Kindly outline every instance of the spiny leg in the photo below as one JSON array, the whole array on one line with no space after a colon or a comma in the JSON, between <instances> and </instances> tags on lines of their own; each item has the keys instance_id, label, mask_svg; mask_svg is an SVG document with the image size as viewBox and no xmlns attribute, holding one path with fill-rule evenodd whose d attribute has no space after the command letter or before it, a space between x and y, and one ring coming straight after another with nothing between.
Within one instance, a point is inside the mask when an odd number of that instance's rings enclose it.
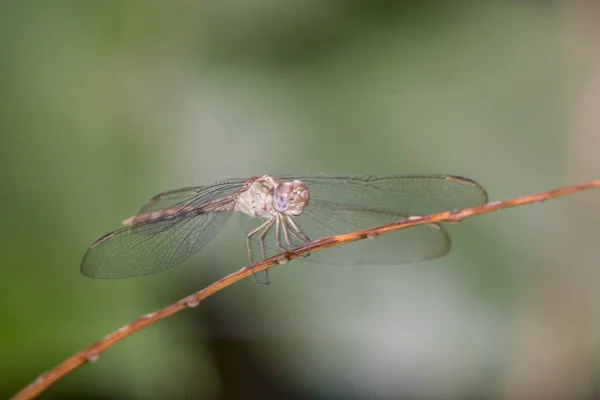
<instances>
[{"instance_id":1,"label":"spiny leg","mask_svg":"<svg viewBox=\"0 0 600 400\"><path fill-rule=\"evenodd\" d=\"M292 217L288 215L286 219L287 219L287 221L293 229L302 238L298 238L301 240L307 243L311 242L310 238L305 234L298 224L296 224Z\"/></svg>"},{"instance_id":2,"label":"spiny leg","mask_svg":"<svg viewBox=\"0 0 600 400\"><path fill-rule=\"evenodd\" d=\"M266 258L265 246L264 242L267 235L271 229L275 221L272 217L268 222L259 236L259 241L261 253L262 261ZM264 281L258 278L258 274L253 271L253 275L255 279L256 284L260 284L269 285L269 277L268 268L261 272L263 272L264 277Z\"/></svg>"},{"instance_id":3,"label":"spiny leg","mask_svg":"<svg viewBox=\"0 0 600 400\"><path fill-rule=\"evenodd\" d=\"M293 229L290 229L289 226L287 227L292 236L300 242L305 243L303 242L307 242ZM290 222L286 222L284 219L283 223L287 225Z\"/></svg>"},{"instance_id":4,"label":"spiny leg","mask_svg":"<svg viewBox=\"0 0 600 400\"><path fill-rule=\"evenodd\" d=\"M272 219L269 219L247 234L247 248L250 264L253 265L254 263L252 253L251 238L257 233L268 225L272 225L273 221Z\"/></svg>"},{"instance_id":5,"label":"spiny leg","mask_svg":"<svg viewBox=\"0 0 600 400\"><path fill-rule=\"evenodd\" d=\"M276 246L280 249L287 252L289 249L283 246L281 242L281 230L283 229L286 242L289 246L292 246L289 236L289 232L284 220L281 214L277 214L275 218L276 218Z\"/></svg>"},{"instance_id":6,"label":"spiny leg","mask_svg":"<svg viewBox=\"0 0 600 400\"><path fill-rule=\"evenodd\" d=\"M305 256L301 255L290 249L285 247L281 243L281 230L283 230L283 234L285 237L286 244L291 247L295 246L294 245L291 240L290 235L290 231L298 240L302 241L302 239L297 236L295 232L291 231L287 224L284 217L280 214L277 214L276 218L275 227L275 243L278 248L286 252L290 252L297 257L305 258Z\"/></svg>"},{"instance_id":7,"label":"spiny leg","mask_svg":"<svg viewBox=\"0 0 600 400\"><path fill-rule=\"evenodd\" d=\"M289 246L293 246L293 244L290 238L290 234L289 229L284 218L281 218L281 222L282 228L284 235L285 240L287 245Z\"/></svg>"},{"instance_id":8,"label":"spiny leg","mask_svg":"<svg viewBox=\"0 0 600 400\"><path fill-rule=\"evenodd\" d=\"M266 225L263 231L259 236L259 241L261 252L261 254L263 261L266 257L265 246L264 242L266 237L272 226L275 222L275 219L270 219Z\"/></svg>"},{"instance_id":9,"label":"spiny leg","mask_svg":"<svg viewBox=\"0 0 600 400\"><path fill-rule=\"evenodd\" d=\"M299 226L299 225L294 222L291 216L287 215L286 218L287 223L289 223L292 228L290 231L298 240L307 244L311 242L310 238L307 236ZM303 258L310 256L310 250L309 252L301 256Z\"/></svg>"},{"instance_id":10,"label":"spiny leg","mask_svg":"<svg viewBox=\"0 0 600 400\"><path fill-rule=\"evenodd\" d=\"M307 241L308 237L302 231L298 232L297 231L298 226L292 221L290 216L288 214L287 218L282 218L281 223L289 233L291 233L298 241L309 244L310 240ZM290 250L292 253L301 258L305 258L309 256L310 252L306 254L299 254L295 252ZM292 230L288 225L289 223L292 227ZM290 246L294 245L289 241ZM304 237L300 236L303 235Z\"/></svg>"},{"instance_id":11,"label":"spiny leg","mask_svg":"<svg viewBox=\"0 0 600 400\"><path fill-rule=\"evenodd\" d=\"M281 249L286 250L282 245L281 242L280 222L279 216L278 214L275 218L276 219L275 228L275 238L276 246Z\"/></svg>"},{"instance_id":12,"label":"spiny leg","mask_svg":"<svg viewBox=\"0 0 600 400\"><path fill-rule=\"evenodd\" d=\"M259 226L248 234L247 241L247 245L250 262L252 266L252 272L254 277L257 284L261 284L269 285L268 273L268 269L264 271L265 278L265 282L260 282L257 275L254 271L254 264L252 256L252 250L251 237L256 234L262 229L263 229L259 236L259 242L261 251L261 255L263 260L266 258L265 256L264 239L268 233L272 226L275 221L271 218Z\"/></svg>"}]
</instances>

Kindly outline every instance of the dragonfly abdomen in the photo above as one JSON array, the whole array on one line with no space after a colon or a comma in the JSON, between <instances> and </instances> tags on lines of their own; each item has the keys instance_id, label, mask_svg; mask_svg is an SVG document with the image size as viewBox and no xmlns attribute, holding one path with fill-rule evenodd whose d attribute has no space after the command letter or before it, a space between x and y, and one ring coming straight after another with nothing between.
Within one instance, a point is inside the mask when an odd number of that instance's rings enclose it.
<instances>
[{"instance_id":1,"label":"dragonfly abdomen","mask_svg":"<svg viewBox=\"0 0 600 400\"><path fill-rule=\"evenodd\" d=\"M123 221L123 225L132 225L142 223L173 220L185 217L189 217L201 214L205 211L201 208L196 206L184 206L186 207L172 208L163 210L141 213L135 216L129 218Z\"/></svg>"},{"instance_id":2,"label":"dragonfly abdomen","mask_svg":"<svg viewBox=\"0 0 600 400\"><path fill-rule=\"evenodd\" d=\"M199 206L194 204L180 207L176 207L160 210L140 213L123 221L123 225L133 225L143 223L147 223L165 221L169 221L177 219L194 217L208 212L227 211L233 207L233 202L230 200L226 202L221 201L214 203L206 204Z\"/></svg>"}]
</instances>

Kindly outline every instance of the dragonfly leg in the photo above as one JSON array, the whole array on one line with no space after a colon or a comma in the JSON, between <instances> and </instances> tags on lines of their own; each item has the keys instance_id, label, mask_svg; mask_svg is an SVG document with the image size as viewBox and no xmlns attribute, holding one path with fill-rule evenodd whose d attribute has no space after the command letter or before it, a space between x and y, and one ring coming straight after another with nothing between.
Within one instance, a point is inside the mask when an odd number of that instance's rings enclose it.
<instances>
[{"instance_id":1,"label":"dragonfly leg","mask_svg":"<svg viewBox=\"0 0 600 400\"><path fill-rule=\"evenodd\" d=\"M289 230L300 242L308 243L312 241L309 238L302 230L293 220L291 216L286 216L287 223L293 228ZM306 254L301 256L303 258L310 256L310 251Z\"/></svg>"},{"instance_id":2,"label":"dragonfly leg","mask_svg":"<svg viewBox=\"0 0 600 400\"><path fill-rule=\"evenodd\" d=\"M279 216L276 217L275 230L275 236L276 246L281 249L283 250L287 250L282 246L281 241L280 221Z\"/></svg>"},{"instance_id":3,"label":"dragonfly leg","mask_svg":"<svg viewBox=\"0 0 600 400\"><path fill-rule=\"evenodd\" d=\"M270 230L275 222L275 220L274 219L270 219L267 224L263 224L264 228L263 232L259 235L259 241L261 252L261 254L263 261L266 257L265 246L264 242L267 235Z\"/></svg>"},{"instance_id":4,"label":"dragonfly leg","mask_svg":"<svg viewBox=\"0 0 600 400\"><path fill-rule=\"evenodd\" d=\"M288 226L284 218L281 218L281 224L284 235L285 240L288 246L293 246L293 244L290 238L290 231Z\"/></svg>"},{"instance_id":5,"label":"dragonfly leg","mask_svg":"<svg viewBox=\"0 0 600 400\"><path fill-rule=\"evenodd\" d=\"M288 224L290 223L288 222L284 219L283 222L283 224L287 226L287 228L290 234L296 239L301 242L305 242L305 240L301 237L299 235L294 229L290 229L290 227L286 225Z\"/></svg>"},{"instance_id":6,"label":"dragonfly leg","mask_svg":"<svg viewBox=\"0 0 600 400\"><path fill-rule=\"evenodd\" d=\"M274 220L270 219L258 226L258 227L247 234L247 248L249 260L251 265L255 264L254 263L252 253L252 249L251 238L260 231L268 226L272 226ZM265 258L263 253L263 259Z\"/></svg>"},{"instance_id":7,"label":"dragonfly leg","mask_svg":"<svg viewBox=\"0 0 600 400\"><path fill-rule=\"evenodd\" d=\"M286 237L286 241L288 245L293 247L293 242L291 241L290 234L299 241L301 242L305 242L305 240L301 237L300 237L298 233L294 231L294 229L293 224L292 227L293 229L290 229L289 225L289 221L287 221L285 217L282 217L281 222L281 224L283 228L285 237ZM284 249L286 250L297 256L303 258L305 258L309 255L301 255L291 250L288 249Z\"/></svg>"},{"instance_id":8,"label":"dragonfly leg","mask_svg":"<svg viewBox=\"0 0 600 400\"><path fill-rule=\"evenodd\" d=\"M307 243L311 242L310 238L306 235L300 227L293 221L292 217L288 215L287 217L287 221L293 229L299 236L295 236L297 237L301 240Z\"/></svg>"},{"instance_id":9,"label":"dragonfly leg","mask_svg":"<svg viewBox=\"0 0 600 400\"><path fill-rule=\"evenodd\" d=\"M269 285L268 273L268 269L264 271L264 279L259 279L257 275L254 271L254 263L252 255L252 247L251 238L255 235L262 230L259 236L259 244L260 246L262 259L266 259L264 243L264 239L270 230L275 221L272 217L266 221L255 229L248 233L247 240L247 245L248 253L250 261L252 268L253 275L257 284L262 284Z\"/></svg>"},{"instance_id":10,"label":"dragonfly leg","mask_svg":"<svg viewBox=\"0 0 600 400\"><path fill-rule=\"evenodd\" d=\"M276 217L276 222L275 226L276 230L276 246L280 249L284 251L289 251L289 249L282 245L281 240L281 230L283 230L286 242L289 246L293 245L290 239L289 235L289 231L285 221L282 216L278 214Z\"/></svg>"},{"instance_id":11,"label":"dragonfly leg","mask_svg":"<svg viewBox=\"0 0 600 400\"><path fill-rule=\"evenodd\" d=\"M261 282L257 275L254 271L254 263L252 253L252 245L251 240L252 236L256 235L259 231L263 230L260 234L259 238L259 242L260 246L262 259L266 258L265 255L264 243L264 239L274 223L274 219L269 219L260 225L255 229L248 233L247 238L247 247L249 260L252 268L253 275L257 284L269 284L268 275L268 271L264 270L265 274L264 282Z\"/></svg>"},{"instance_id":12,"label":"dragonfly leg","mask_svg":"<svg viewBox=\"0 0 600 400\"><path fill-rule=\"evenodd\" d=\"M280 249L286 252L289 252L299 257L303 257L286 247L282 245L281 240L281 230L283 229L284 234L286 242L289 246L293 246L292 242L289 235L290 231L287 225L285 220L282 216L278 214L275 218L275 236L276 246Z\"/></svg>"},{"instance_id":13,"label":"dragonfly leg","mask_svg":"<svg viewBox=\"0 0 600 400\"><path fill-rule=\"evenodd\" d=\"M267 221L267 223L263 224L264 228L262 232L260 233L259 237L259 241L262 259L264 260L266 257L265 246L264 241L265 243L265 238L275 222L275 219L272 218ZM260 284L268 285L269 283L268 268L262 272L264 277L265 278L259 279L257 274L254 272L255 283Z\"/></svg>"}]
</instances>

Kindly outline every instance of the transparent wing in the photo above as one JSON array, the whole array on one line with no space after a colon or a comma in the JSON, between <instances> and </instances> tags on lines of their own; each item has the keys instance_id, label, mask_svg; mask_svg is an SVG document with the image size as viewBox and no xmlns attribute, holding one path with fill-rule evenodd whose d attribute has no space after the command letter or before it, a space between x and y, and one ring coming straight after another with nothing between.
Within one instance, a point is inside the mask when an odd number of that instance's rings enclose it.
<instances>
[{"instance_id":1,"label":"transparent wing","mask_svg":"<svg viewBox=\"0 0 600 400\"><path fill-rule=\"evenodd\" d=\"M92 244L86 253L81 264L81 272L87 276L97 278L121 278L155 273L169 268L183 261L204 246L217 234L221 231L231 214L234 205L232 201L223 211L191 215L189 214L169 219L158 218L154 220L125 227L105 235ZM199 206L225 198L233 194L241 188L246 181L245 179L233 179L202 187L178 189L162 193L150 199L140 210L140 214L186 206Z\"/></svg>"},{"instance_id":2,"label":"transparent wing","mask_svg":"<svg viewBox=\"0 0 600 400\"><path fill-rule=\"evenodd\" d=\"M170 208L192 205L200 205L210 203L233 194L243 187L243 186L248 179L239 178L235 178L208 185L197 187L193 187L171 190L158 194L151 198L143 205L138 214L142 214L146 212L162 210Z\"/></svg>"},{"instance_id":3,"label":"transparent wing","mask_svg":"<svg viewBox=\"0 0 600 400\"><path fill-rule=\"evenodd\" d=\"M300 179L308 186L309 196L308 204L301 215L292 218L311 240L381 225L413 215L422 215L487 203L487 194L481 186L468 179L445 175L422 175L373 177L353 175L329 175L322 174L311 176L289 176L277 177L282 181ZM360 241L313 254L307 259L315 262L333 264L398 264L440 257L449 251L450 239L444 228L436 223L396 231L372 240ZM280 252L275 245L275 233L273 229L267 236L265 243L271 255ZM247 232L258 224L253 218L242 216L242 225ZM294 237L293 246L303 243Z\"/></svg>"},{"instance_id":4,"label":"transparent wing","mask_svg":"<svg viewBox=\"0 0 600 400\"><path fill-rule=\"evenodd\" d=\"M138 232L139 225L129 226L110 233L97 240L87 251L81 264L81 272L86 276L94 278L121 278L151 274L167 269L182 262L208 243L224 226L231 214L230 212L216 212L171 222L163 222L162 230L157 230L150 234L142 234Z\"/></svg>"},{"instance_id":5,"label":"transparent wing","mask_svg":"<svg viewBox=\"0 0 600 400\"><path fill-rule=\"evenodd\" d=\"M394 211L409 215L427 215L433 213L485 204L487 200L487 194L484 188L475 182L466 178L448 175L415 175L393 176L372 176L350 175L319 174L311 176L287 176L277 177L282 181L297 179L302 180L309 189L309 201L307 209L311 209L311 200L324 201L333 205L337 204L351 206L359 208L364 207Z\"/></svg>"}]
</instances>

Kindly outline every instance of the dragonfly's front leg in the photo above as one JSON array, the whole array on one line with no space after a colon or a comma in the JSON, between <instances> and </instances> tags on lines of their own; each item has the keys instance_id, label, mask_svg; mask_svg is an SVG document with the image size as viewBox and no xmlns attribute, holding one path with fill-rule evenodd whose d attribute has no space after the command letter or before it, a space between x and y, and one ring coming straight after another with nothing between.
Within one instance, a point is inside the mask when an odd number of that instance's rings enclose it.
<instances>
[{"instance_id":1,"label":"dragonfly's front leg","mask_svg":"<svg viewBox=\"0 0 600 400\"><path fill-rule=\"evenodd\" d=\"M293 220L290 215L285 217L282 221L282 223L289 231L293 236L301 242L308 243L310 242L310 240ZM294 253L302 258L306 258L310 255L310 251L306 254L301 255ZM292 228L287 227L288 223Z\"/></svg>"},{"instance_id":2,"label":"dragonfly's front leg","mask_svg":"<svg viewBox=\"0 0 600 400\"><path fill-rule=\"evenodd\" d=\"M295 232L288 227L286 220L283 216L279 215L278 214L276 224L276 243L277 247L284 251L289 252L293 254L298 257L304 258L308 255L302 255L290 249L283 246L281 242L281 230L283 230L284 237L288 246L293 247L294 245L292 241L290 235L290 231L294 237L301 241L303 241Z\"/></svg>"},{"instance_id":3,"label":"dragonfly's front leg","mask_svg":"<svg viewBox=\"0 0 600 400\"><path fill-rule=\"evenodd\" d=\"M287 226L285 221L279 213L276 217L276 246L280 249L286 251L290 251L289 249L282 245L281 240L281 232L283 229L284 238L287 245L293 247L293 244L290 238L289 233L289 229Z\"/></svg>"},{"instance_id":4,"label":"dragonfly's front leg","mask_svg":"<svg viewBox=\"0 0 600 400\"><path fill-rule=\"evenodd\" d=\"M293 229L292 228L292 233L296 233L295 235L298 239L307 243L311 242L310 238L306 235L300 227L293 221L292 217L288 215L286 218L287 221Z\"/></svg>"},{"instance_id":5,"label":"dragonfly's front leg","mask_svg":"<svg viewBox=\"0 0 600 400\"><path fill-rule=\"evenodd\" d=\"M281 224L284 235L285 240L288 246L293 246L293 244L290 238L289 228L288 227L284 218L282 216L281 220Z\"/></svg>"}]
</instances>

